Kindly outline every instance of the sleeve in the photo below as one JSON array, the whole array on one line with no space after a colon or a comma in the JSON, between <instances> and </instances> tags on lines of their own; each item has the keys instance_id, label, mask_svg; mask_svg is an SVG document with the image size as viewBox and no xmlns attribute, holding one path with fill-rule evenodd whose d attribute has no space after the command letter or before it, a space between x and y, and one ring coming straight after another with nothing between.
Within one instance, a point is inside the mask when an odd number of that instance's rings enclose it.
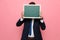
<instances>
[{"instance_id":1,"label":"sleeve","mask_svg":"<svg viewBox=\"0 0 60 40\"><path fill-rule=\"evenodd\" d=\"M16 24L17 27L22 25L24 21L24 19L22 18L18 20Z\"/></svg>"},{"instance_id":2,"label":"sleeve","mask_svg":"<svg viewBox=\"0 0 60 40\"><path fill-rule=\"evenodd\" d=\"M45 23L43 19L40 19L40 25L42 30L45 30L46 28L46 27Z\"/></svg>"}]
</instances>

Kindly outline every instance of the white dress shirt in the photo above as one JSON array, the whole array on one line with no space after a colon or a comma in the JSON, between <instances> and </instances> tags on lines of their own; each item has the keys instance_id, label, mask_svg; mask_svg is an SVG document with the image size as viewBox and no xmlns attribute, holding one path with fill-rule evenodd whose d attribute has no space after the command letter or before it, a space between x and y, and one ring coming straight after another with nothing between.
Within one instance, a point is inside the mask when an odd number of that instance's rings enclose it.
<instances>
[{"instance_id":1,"label":"white dress shirt","mask_svg":"<svg viewBox=\"0 0 60 40\"><path fill-rule=\"evenodd\" d=\"M34 33L33 29L34 19L32 19L31 31L31 35L28 35L28 37L34 37Z\"/></svg>"}]
</instances>

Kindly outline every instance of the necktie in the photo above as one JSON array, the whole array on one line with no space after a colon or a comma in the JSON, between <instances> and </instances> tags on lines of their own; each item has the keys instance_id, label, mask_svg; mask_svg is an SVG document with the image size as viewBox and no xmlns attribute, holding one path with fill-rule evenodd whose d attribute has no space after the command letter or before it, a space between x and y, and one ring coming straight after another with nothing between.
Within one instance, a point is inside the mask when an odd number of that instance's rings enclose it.
<instances>
[{"instance_id":1,"label":"necktie","mask_svg":"<svg viewBox=\"0 0 60 40\"><path fill-rule=\"evenodd\" d=\"M32 28L31 30L32 25L32 21L30 21L30 26L29 31L29 35L31 35L31 34Z\"/></svg>"}]
</instances>

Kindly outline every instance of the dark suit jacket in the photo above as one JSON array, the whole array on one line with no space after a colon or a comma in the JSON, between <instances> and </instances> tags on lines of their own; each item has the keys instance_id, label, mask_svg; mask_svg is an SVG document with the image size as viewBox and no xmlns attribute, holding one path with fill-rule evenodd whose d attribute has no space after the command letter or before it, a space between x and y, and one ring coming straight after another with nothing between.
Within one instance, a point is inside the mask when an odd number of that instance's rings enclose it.
<instances>
[{"instance_id":1,"label":"dark suit jacket","mask_svg":"<svg viewBox=\"0 0 60 40\"><path fill-rule=\"evenodd\" d=\"M39 21L44 19L34 19L34 23L33 27L34 31L35 40L42 40L42 36L40 31L40 27L42 30L45 30L46 27L44 22L42 23ZM17 27L21 26L24 22L24 27L21 40L28 40L28 36L30 24L30 21L32 21L32 19L25 19L22 21L20 21L20 18L16 24Z\"/></svg>"}]
</instances>

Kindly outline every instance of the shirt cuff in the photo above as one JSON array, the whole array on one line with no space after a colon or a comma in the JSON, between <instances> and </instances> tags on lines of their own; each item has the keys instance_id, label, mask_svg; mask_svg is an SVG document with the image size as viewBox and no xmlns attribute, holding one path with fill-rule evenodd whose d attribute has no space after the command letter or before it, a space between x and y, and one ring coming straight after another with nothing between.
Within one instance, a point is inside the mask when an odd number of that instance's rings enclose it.
<instances>
[{"instance_id":1,"label":"shirt cuff","mask_svg":"<svg viewBox=\"0 0 60 40\"><path fill-rule=\"evenodd\" d=\"M41 20L39 21L42 23L45 21Z\"/></svg>"},{"instance_id":2,"label":"shirt cuff","mask_svg":"<svg viewBox=\"0 0 60 40\"><path fill-rule=\"evenodd\" d=\"M20 21L23 21L23 18L21 18Z\"/></svg>"}]
</instances>

